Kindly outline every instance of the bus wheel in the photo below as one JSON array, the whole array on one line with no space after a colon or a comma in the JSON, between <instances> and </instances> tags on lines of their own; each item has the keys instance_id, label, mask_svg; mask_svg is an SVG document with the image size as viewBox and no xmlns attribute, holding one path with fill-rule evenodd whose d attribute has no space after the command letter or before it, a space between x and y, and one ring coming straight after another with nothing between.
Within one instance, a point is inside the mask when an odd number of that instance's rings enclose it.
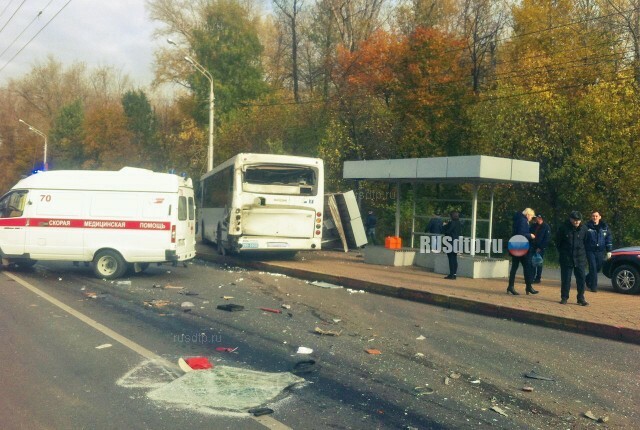
<instances>
[{"instance_id":1,"label":"bus wheel","mask_svg":"<svg viewBox=\"0 0 640 430\"><path fill-rule=\"evenodd\" d=\"M118 252L111 250L101 250L95 256L93 262L93 267L94 273L98 278L111 280L121 277L126 271L128 266L122 257Z\"/></svg>"},{"instance_id":2,"label":"bus wheel","mask_svg":"<svg viewBox=\"0 0 640 430\"><path fill-rule=\"evenodd\" d=\"M219 255L225 256L226 252L223 242L222 241L222 230L220 225L219 224L217 228L216 241L216 247Z\"/></svg>"}]
</instances>

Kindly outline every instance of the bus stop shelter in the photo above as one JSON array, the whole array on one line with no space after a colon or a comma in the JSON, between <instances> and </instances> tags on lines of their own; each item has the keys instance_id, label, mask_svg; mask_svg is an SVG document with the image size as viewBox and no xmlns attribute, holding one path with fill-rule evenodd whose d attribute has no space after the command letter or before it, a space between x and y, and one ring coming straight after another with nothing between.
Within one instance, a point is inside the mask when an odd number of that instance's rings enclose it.
<instances>
[{"instance_id":1,"label":"bus stop shelter","mask_svg":"<svg viewBox=\"0 0 640 430\"><path fill-rule=\"evenodd\" d=\"M479 155L470 156L397 159L354 161L348 161L344 162L343 178L354 180L382 181L396 184L396 204L395 235L400 236L400 208L401 198L400 187L402 183L421 184L469 184L473 186L471 222L471 242L475 243L478 218L478 192L480 187L484 185L512 184L517 183L539 183L539 163L530 161ZM492 239L494 193L492 187L490 201L488 239ZM472 258L476 252L472 246L471 254Z\"/></svg>"}]
</instances>

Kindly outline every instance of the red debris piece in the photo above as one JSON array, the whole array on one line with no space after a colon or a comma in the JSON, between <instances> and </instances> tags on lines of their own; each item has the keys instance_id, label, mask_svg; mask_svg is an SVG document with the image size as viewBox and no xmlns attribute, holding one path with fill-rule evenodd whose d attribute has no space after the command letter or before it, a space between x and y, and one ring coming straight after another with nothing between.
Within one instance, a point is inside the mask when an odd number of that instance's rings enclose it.
<instances>
[{"instance_id":1,"label":"red debris piece","mask_svg":"<svg viewBox=\"0 0 640 430\"><path fill-rule=\"evenodd\" d=\"M206 357L192 357L185 360L188 365L193 369L196 370L200 370L209 369L213 367L213 366Z\"/></svg>"},{"instance_id":2,"label":"red debris piece","mask_svg":"<svg viewBox=\"0 0 640 430\"><path fill-rule=\"evenodd\" d=\"M239 348L237 347L233 348L229 347L216 347L215 350L219 352L234 352Z\"/></svg>"},{"instance_id":3,"label":"red debris piece","mask_svg":"<svg viewBox=\"0 0 640 430\"><path fill-rule=\"evenodd\" d=\"M282 313L282 311L278 309L275 309L262 307L260 309L264 311L273 313L280 314Z\"/></svg>"}]
</instances>

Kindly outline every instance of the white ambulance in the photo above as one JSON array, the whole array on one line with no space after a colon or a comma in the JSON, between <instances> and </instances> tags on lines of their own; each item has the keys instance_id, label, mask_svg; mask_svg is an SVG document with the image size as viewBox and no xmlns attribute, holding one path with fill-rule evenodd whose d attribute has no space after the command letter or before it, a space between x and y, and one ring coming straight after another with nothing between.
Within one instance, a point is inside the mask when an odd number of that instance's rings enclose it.
<instances>
[{"instance_id":1,"label":"white ambulance","mask_svg":"<svg viewBox=\"0 0 640 430\"><path fill-rule=\"evenodd\" d=\"M129 269L136 272L146 269L150 263L186 261L195 257L195 207L192 180L171 174L129 167L125 167L118 171L48 171L35 174L20 181L6 194L0 198L0 253L3 265L31 266L38 260L92 262L95 275L100 278L113 279L120 277Z\"/></svg>"}]
</instances>

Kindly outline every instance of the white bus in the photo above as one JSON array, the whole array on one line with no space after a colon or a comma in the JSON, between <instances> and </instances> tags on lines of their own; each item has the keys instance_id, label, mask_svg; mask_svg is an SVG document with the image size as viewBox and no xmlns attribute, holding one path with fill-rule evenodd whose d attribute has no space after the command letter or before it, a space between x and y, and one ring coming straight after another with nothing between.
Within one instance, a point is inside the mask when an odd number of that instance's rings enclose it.
<instances>
[{"instance_id":1,"label":"white bus","mask_svg":"<svg viewBox=\"0 0 640 430\"><path fill-rule=\"evenodd\" d=\"M324 172L322 159L294 156L240 153L201 177L201 228L203 241L215 243L220 254L226 251L241 252L264 250L291 251L320 249L321 243L324 191Z\"/></svg>"}]
</instances>

